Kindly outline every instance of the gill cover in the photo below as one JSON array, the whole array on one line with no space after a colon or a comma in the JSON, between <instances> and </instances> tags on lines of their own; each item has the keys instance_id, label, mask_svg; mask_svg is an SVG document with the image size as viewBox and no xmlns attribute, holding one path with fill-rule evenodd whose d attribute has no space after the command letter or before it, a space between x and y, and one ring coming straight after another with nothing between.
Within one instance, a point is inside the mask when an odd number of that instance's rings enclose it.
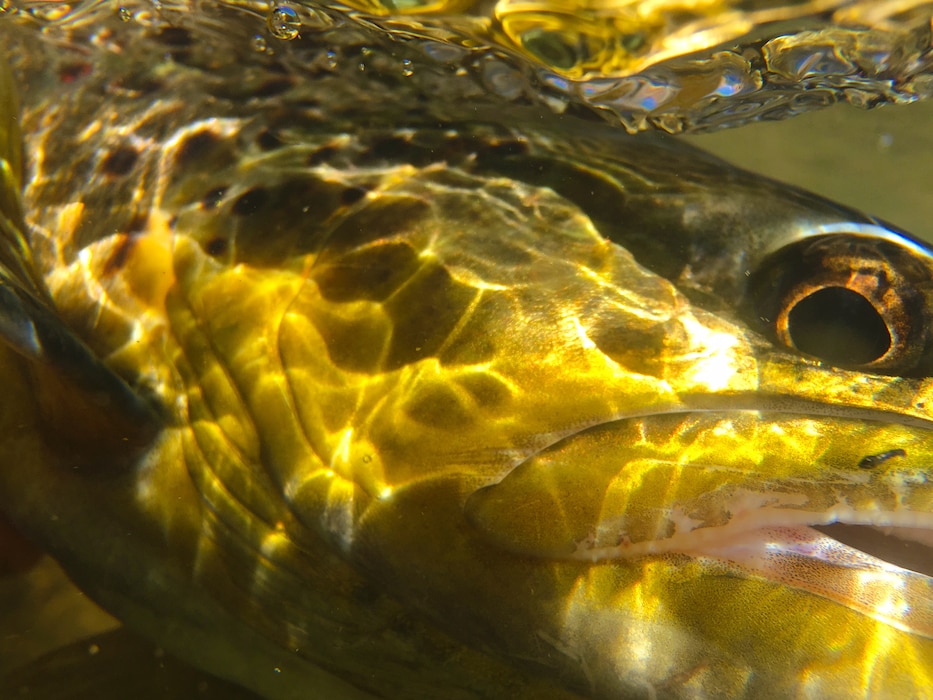
<instances>
[{"instance_id":1,"label":"gill cover","mask_svg":"<svg viewBox=\"0 0 933 700\"><path fill-rule=\"evenodd\" d=\"M129 448L132 453L147 443L155 433L157 422L152 409L118 377L102 363L56 314L50 297L32 259L20 197L24 176L24 167L17 95L14 80L8 64L4 61L0 63L0 343L27 360L45 428L57 444L76 450L95 462L112 460ZM8 365L12 360L5 354L0 361Z\"/></svg>"}]
</instances>

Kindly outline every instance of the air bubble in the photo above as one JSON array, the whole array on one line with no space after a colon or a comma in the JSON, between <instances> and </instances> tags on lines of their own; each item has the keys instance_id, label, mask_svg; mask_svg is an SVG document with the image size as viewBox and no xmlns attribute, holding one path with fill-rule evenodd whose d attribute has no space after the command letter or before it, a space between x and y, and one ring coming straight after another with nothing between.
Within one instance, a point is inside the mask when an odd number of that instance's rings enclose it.
<instances>
[{"instance_id":1,"label":"air bubble","mask_svg":"<svg viewBox=\"0 0 933 700\"><path fill-rule=\"evenodd\" d=\"M133 16L131 11L126 7L120 6L117 11L118 18L123 22L128 22L132 20Z\"/></svg>"},{"instance_id":2,"label":"air bubble","mask_svg":"<svg viewBox=\"0 0 933 700\"><path fill-rule=\"evenodd\" d=\"M269 14L267 20L267 25L273 37L282 40L292 40L298 37L301 26L301 22L297 13L294 9L286 5L276 5Z\"/></svg>"},{"instance_id":3,"label":"air bubble","mask_svg":"<svg viewBox=\"0 0 933 700\"><path fill-rule=\"evenodd\" d=\"M336 51L332 50L328 50L325 55L325 61L327 66L332 69L336 69L338 64L338 57Z\"/></svg>"},{"instance_id":4,"label":"air bubble","mask_svg":"<svg viewBox=\"0 0 933 700\"><path fill-rule=\"evenodd\" d=\"M266 39L262 36L257 34L252 37L251 41L251 45L252 49L258 53L265 53L268 49L268 45Z\"/></svg>"},{"instance_id":5,"label":"air bubble","mask_svg":"<svg viewBox=\"0 0 933 700\"><path fill-rule=\"evenodd\" d=\"M410 77L414 74L413 63L411 60L406 58L402 60L402 75L405 77Z\"/></svg>"}]
</instances>

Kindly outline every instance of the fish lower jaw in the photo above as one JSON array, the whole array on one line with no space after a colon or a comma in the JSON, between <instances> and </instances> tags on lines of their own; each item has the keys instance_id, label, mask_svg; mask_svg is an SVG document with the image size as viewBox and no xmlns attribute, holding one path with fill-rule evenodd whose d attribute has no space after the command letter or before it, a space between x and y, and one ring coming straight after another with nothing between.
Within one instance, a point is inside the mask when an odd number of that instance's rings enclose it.
<instances>
[{"instance_id":1,"label":"fish lower jaw","mask_svg":"<svg viewBox=\"0 0 933 700\"><path fill-rule=\"evenodd\" d=\"M709 574L760 579L806 591L836 602L892 627L933 639L933 514L914 512L865 512L845 507L819 514L775 508L734 516L727 525L682 531L666 539L595 548L578 547L572 558L607 564L646 557L686 555L706 568ZM911 551L909 562L904 560L902 549Z\"/></svg>"}]
</instances>

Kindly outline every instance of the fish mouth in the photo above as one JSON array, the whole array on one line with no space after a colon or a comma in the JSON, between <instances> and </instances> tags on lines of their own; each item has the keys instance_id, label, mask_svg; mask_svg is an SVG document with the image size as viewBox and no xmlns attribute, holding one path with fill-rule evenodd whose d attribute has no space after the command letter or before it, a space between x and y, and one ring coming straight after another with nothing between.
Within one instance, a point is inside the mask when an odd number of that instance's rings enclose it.
<instances>
[{"instance_id":1,"label":"fish mouth","mask_svg":"<svg viewBox=\"0 0 933 700\"><path fill-rule=\"evenodd\" d=\"M470 521L498 545L526 555L601 565L638 565L646 560L687 558L701 566L707 575L758 579L821 596L898 629L933 639L933 488L927 475L932 450L927 426L827 417L775 415L748 411L681 415L655 415L612 423L585 430L539 453L494 485L474 493L466 504ZM514 515L515 503L536 503Z\"/></svg>"},{"instance_id":2,"label":"fish mouth","mask_svg":"<svg viewBox=\"0 0 933 700\"><path fill-rule=\"evenodd\" d=\"M933 514L910 512L884 512L856 511L843 505L821 514L782 509L780 501L762 494L746 494L742 498L752 501L749 506L734 505L738 512L723 526L691 528L690 518L681 512L678 516L680 532L666 539L632 543L624 541L614 547L592 547L590 542L579 543L570 558L598 564L661 556L684 555L703 562L712 574L757 578L799 589L834 601L901 630L933 639Z\"/></svg>"},{"instance_id":3,"label":"fish mouth","mask_svg":"<svg viewBox=\"0 0 933 700\"><path fill-rule=\"evenodd\" d=\"M857 525L837 522L826 526L768 527L747 531L700 548L695 554L712 559L714 567L728 574L752 576L806 591L841 604L900 630L933 639L933 581L930 562L933 551L930 545L933 529L912 527Z\"/></svg>"},{"instance_id":4,"label":"fish mouth","mask_svg":"<svg viewBox=\"0 0 933 700\"><path fill-rule=\"evenodd\" d=\"M933 528L852 525L843 523L835 523L830 525L816 526L812 529L846 546L894 566L929 577L933 577Z\"/></svg>"}]
</instances>

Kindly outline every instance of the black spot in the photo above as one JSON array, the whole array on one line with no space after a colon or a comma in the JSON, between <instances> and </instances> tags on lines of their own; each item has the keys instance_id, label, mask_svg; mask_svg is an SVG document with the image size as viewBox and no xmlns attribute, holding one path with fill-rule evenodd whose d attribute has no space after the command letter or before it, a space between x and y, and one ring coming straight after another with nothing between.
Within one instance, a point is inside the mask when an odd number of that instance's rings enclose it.
<instances>
[{"instance_id":1,"label":"black spot","mask_svg":"<svg viewBox=\"0 0 933 700\"><path fill-rule=\"evenodd\" d=\"M479 159L488 158L502 158L520 156L525 156L528 152L528 143L518 140L504 140L502 141L495 141L486 143L478 152Z\"/></svg>"},{"instance_id":2,"label":"black spot","mask_svg":"<svg viewBox=\"0 0 933 700\"><path fill-rule=\"evenodd\" d=\"M293 87L293 80L284 77L280 78L275 78L268 80L251 93L255 97L273 97L281 94L287 91Z\"/></svg>"},{"instance_id":3,"label":"black spot","mask_svg":"<svg viewBox=\"0 0 933 700\"><path fill-rule=\"evenodd\" d=\"M122 145L109 152L104 159L101 166L105 173L112 176L124 176L130 173L138 158L138 153L136 149L128 145Z\"/></svg>"},{"instance_id":4,"label":"black spot","mask_svg":"<svg viewBox=\"0 0 933 700\"><path fill-rule=\"evenodd\" d=\"M403 158L411 149L411 143L409 139L399 136L390 136L374 141L371 147L371 153L376 159L395 160Z\"/></svg>"},{"instance_id":5,"label":"black spot","mask_svg":"<svg viewBox=\"0 0 933 700\"><path fill-rule=\"evenodd\" d=\"M863 469L872 469L893 458L898 457L906 457L906 451L903 449L893 449L888 451L873 455L866 456L861 459L858 466Z\"/></svg>"},{"instance_id":6,"label":"black spot","mask_svg":"<svg viewBox=\"0 0 933 700\"><path fill-rule=\"evenodd\" d=\"M285 144L276 133L268 129L263 129L257 136L256 141L262 151L269 151L276 150Z\"/></svg>"},{"instance_id":7,"label":"black spot","mask_svg":"<svg viewBox=\"0 0 933 700\"><path fill-rule=\"evenodd\" d=\"M113 251L105 264L103 272L104 276L116 273L124 267L136 243L136 237L127 235L121 237L121 239Z\"/></svg>"},{"instance_id":8,"label":"black spot","mask_svg":"<svg viewBox=\"0 0 933 700\"><path fill-rule=\"evenodd\" d=\"M209 191L201 200L202 209L209 210L215 209L222 201L225 196L228 189L226 186L221 186Z\"/></svg>"},{"instance_id":9,"label":"black spot","mask_svg":"<svg viewBox=\"0 0 933 700\"><path fill-rule=\"evenodd\" d=\"M180 146L176 154L175 160L178 167L186 167L201 159L205 158L213 147L219 142L219 138L215 133L206 130L202 130L188 137L186 141Z\"/></svg>"},{"instance_id":10,"label":"black spot","mask_svg":"<svg viewBox=\"0 0 933 700\"><path fill-rule=\"evenodd\" d=\"M267 199L267 191L261 187L256 187L239 196L232 206L232 214L239 216L247 216L255 214L264 204Z\"/></svg>"},{"instance_id":11,"label":"black spot","mask_svg":"<svg viewBox=\"0 0 933 700\"><path fill-rule=\"evenodd\" d=\"M144 233L149 221L149 216L148 212L142 211L137 211L127 223L124 228L124 232L131 235L135 234Z\"/></svg>"},{"instance_id":12,"label":"black spot","mask_svg":"<svg viewBox=\"0 0 933 700\"><path fill-rule=\"evenodd\" d=\"M320 106L320 101L306 97L298 99L289 99L289 106L305 112L318 109ZM304 114L303 117L309 124L322 123L326 122L326 119L314 114Z\"/></svg>"},{"instance_id":13,"label":"black spot","mask_svg":"<svg viewBox=\"0 0 933 700\"><path fill-rule=\"evenodd\" d=\"M338 153L338 149L334 146L323 146L314 152L308 157L306 162L308 166L316 166L325 163Z\"/></svg>"},{"instance_id":14,"label":"black spot","mask_svg":"<svg viewBox=\"0 0 933 700\"><path fill-rule=\"evenodd\" d=\"M349 206L353 204L365 197L368 191L365 187L349 187L343 190L340 195L342 204Z\"/></svg>"},{"instance_id":15,"label":"black spot","mask_svg":"<svg viewBox=\"0 0 933 700\"><path fill-rule=\"evenodd\" d=\"M187 29L180 27L165 27L156 35L156 39L163 44L174 47L189 47L194 43L190 33Z\"/></svg>"},{"instance_id":16,"label":"black spot","mask_svg":"<svg viewBox=\"0 0 933 700\"><path fill-rule=\"evenodd\" d=\"M59 68L59 80L63 83L71 83L89 75L92 70L91 64L84 62L79 62L75 63L66 63Z\"/></svg>"},{"instance_id":17,"label":"black spot","mask_svg":"<svg viewBox=\"0 0 933 700\"><path fill-rule=\"evenodd\" d=\"M227 239L220 237L212 239L206 243L205 248L206 253L213 257L219 257L225 255L228 250L228 243Z\"/></svg>"},{"instance_id":18,"label":"black spot","mask_svg":"<svg viewBox=\"0 0 933 700\"><path fill-rule=\"evenodd\" d=\"M384 301L416 273L421 265L416 252L409 245L398 243L388 243L351 250L342 255L325 257L324 262L316 265L312 274L323 296L329 301L350 302L361 300Z\"/></svg>"}]
</instances>

